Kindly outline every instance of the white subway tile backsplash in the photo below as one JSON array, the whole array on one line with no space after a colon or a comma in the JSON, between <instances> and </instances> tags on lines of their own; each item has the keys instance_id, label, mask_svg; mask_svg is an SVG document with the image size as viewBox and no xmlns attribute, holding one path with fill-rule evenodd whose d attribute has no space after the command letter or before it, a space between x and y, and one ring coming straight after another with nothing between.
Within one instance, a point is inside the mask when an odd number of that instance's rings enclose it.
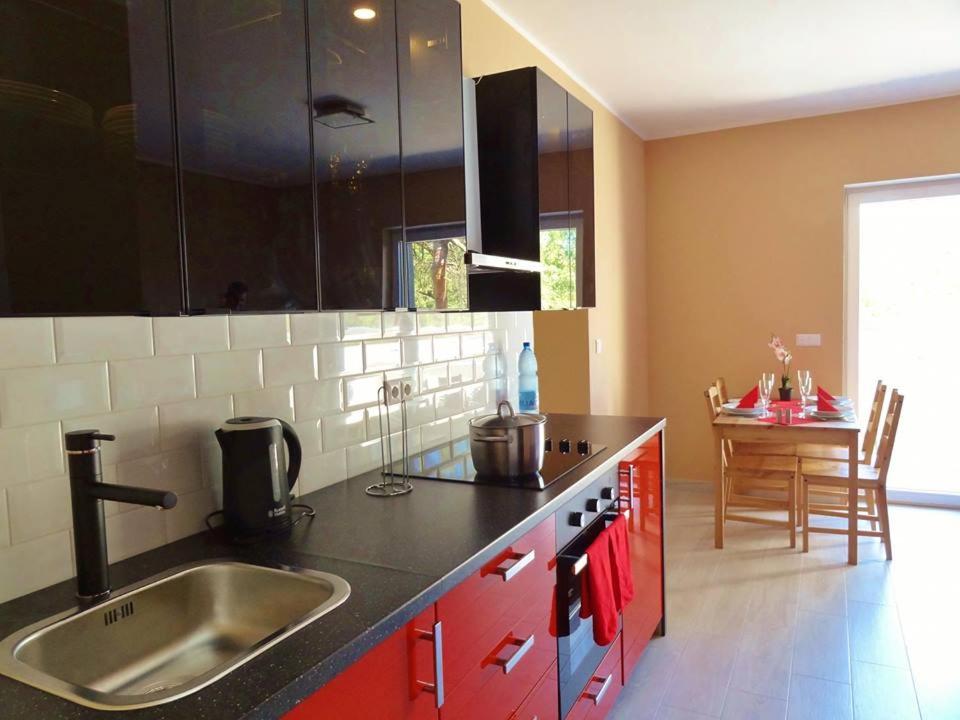
<instances>
[{"instance_id":1,"label":"white subway tile backsplash","mask_svg":"<svg viewBox=\"0 0 960 720\"><path fill-rule=\"evenodd\" d=\"M228 315L208 315L189 317L153 317L153 326L156 355L176 355L225 351L229 349L229 336Z\"/></svg>"},{"instance_id":2,"label":"white subway tile backsplash","mask_svg":"<svg viewBox=\"0 0 960 720\"><path fill-rule=\"evenodd\" d=\"M110 403L107 376L107 362L4 370L0 372L0 427L16 426L103 413L109 411Z\"/></svg>"},{"instance_id":3,"label":"white subway tile backsplash","mask_svg":"<svg viewBox=\"0 0 960 720\"><path fill-rule=\"evenodd\" d=\"M273 386L313 382L317 380L318 374L318 364L316 346L293 346L291 347L263 349L263 369L264 385L268 387Z\"/></svg>"},{"instance_id":4,"label":"white subway tile backsplash","mask_svg":"<svg viewBox=\"0 0 960 720\"><path fill-rule=\"evenodd\" d=\"M341 314L342 324L342 332L341 336L343 340L355 340L382 337L382 321L380 312L345 312Z\"/></svg>"},{"instance_id":5,"label":"white subway tile backsplash","mask_svg":"<svg viewBox=\"0 0 960 720\"><path fill-rule=\"evenodd\" d=\"M328 378L349 375L359 374L363 373L363 347L361 342L353 343L318 345L320 378Z\"/></svg>"},{"instance_id":6,"label":"white subway tile backsplash","mask_svg":"<svg viewBox=\"0 0 960 720\"><path fill-rule=\"evenodd\" d=\"M112 406L114 410L123 410L162 403L175 402L196 397L196 392L193 356L185 355L137 360L111 361L109 365Z\"/></svg>"},{"instance_id":7,"label":"white subway tile backsplash","mask_svg":"<svg viewBox=\"0 0 960 720\"><path fill-rule=\"evenodd\" d=\"M425 364L433 362L433 343L431 337L414 337L402 339L402 353L403 365L408 366Z\"/></svg>"},{"instance_id":8,"label":"white subway tile backsplash","mask_svg":"<svg viewBox=\"0 0 960 720\"><path fill-rule=\"evenodd\" d=\"M54 319L57 359L58 363L86 362L147 357L153 355L153 335L151 318L145 317L109 316L105 317L67 317Z\"/></svg>"},{"instance_id":9,"label":"white subway tile backsplash","mask_svg":"<svg viewBox=\"0 0 960 720\"><path fill-rule=\"evenodd\" d=\"M458 359L460 356L460 338L456 335L447 335L434 338L434 358L437 362Z\"/></svg>"},{"instance_id":10,"label":"white subway tile backsplash","mask_svg":"<svg viewBox=\"0 0 960 720\"><path fill-rule=\"evenodd\" d=\"M261 355L259 349L218 353L202 354L196 355L196 375L199 396L223 396L234 392L258 389L263 387Z\"/></svg>"},{"instance_id":11,"label":"white subway tile backsplash","mask_svg":"<svg viewBox=\"0 0 960 720\"><path fill-rule=\"evenodd\" d=\"M115 435L116 440L101 443L101 460L103 464L113 464L121 461L155 453L160 450L160 433L157 406L151 406L132 410L73 419L62 421L63 432L88 429L97 429L105 433Z\"/></svg>"},{"instance_id":12,"label":"white subway tile backsplash","mask_svg":"<svg viewBox=\"0 0 960 720\"><path fill-rule=\"evenodd\" d=\"M52 318L0 318L0 369L49 365L55 363L54 322Z\"/></svg>"},{"instance_id":13,"label":"white subway tile backsplash","mask_svg":"<svg viewBox=\"0 0 960 720\"><path fill-rule=\"evenodd\" d=\"M378 398L378 391L383 383L383 376L379 374L345 379L344 384L345 388L346 406L348 408L360 407L376 403Z\"/></svg>"},{"instance_id":14,"label":"white subway tile backsplash","mask_svg":"<svg viewBox=\"0 0 960 720\"><path fill-rule=\"evenodd\" d=\"M322 416L341 412L343 408L342 380L335 379L294 386L294 400L296 417L301 420L318 418Z\"/></svg>"},{"instance_id":15,"label":"white subway tile backsplash","mask_svg":"<svg viewBox=\"0 0 960 720\"><path fill-rule=\"evenodd\" d=\"M385 341L364 342L365 372L395 369L401 367L401 346L399 340L383 340Z\"/></svg>"},{"instance_id":16,"label":"white subway tile backsplash","mask_svg":"<svg viewBox=\"0 0 960 720\"><path fill-rule=\"evenodd\" d=\"M429 334L446 332L446 316L442 313L427 313L417 312L417 318L418 334Z\"/></svg>"},{"instance_id":17,"label":"white subway tile backsplash","mask_svg":"<svg viewBox=\"0 0 960 720\"><path fill-rule=\"evenodd\" d=\"M53 422L44 424L0 430L0 487L22 483L63 473L64 467L61 436L59 423Z\"/></svg>"},{"instance_id":18,"label":"white subway tile backsplash","mask_svg":"<svg viewBox=\"0 0 960 720\"><path fill-rule=\"evenodd\" d=\"M0 603L13 598L64 580L73 575L73 562L69 532L64 531L0 549Z\"/></svg>"},{"instance_id":19,"label":"white subway tile backsplash","mask_svg":"<svg viewBox=\"0 0 960 720\"><path fill-rule=\"evenodd\" d=\"M235 394L234 399L234 408L237 416L253 416L276 417L292 423L295 417L294 408L294 398L292 386L286 386Z\"/></svg>"},{"instance_id":20,"label":"white subway tile backsplash","mask_svg":"<svg viewBox=\"0 0 960 720\"><path fill-rule=\"evenodd\" d=\"M465 435L470 417L490 411L494 396L494 374L514 375L520 343L532 335L532 314L354 313L164 318L77 318L0 320L0 601L66 578L72 574L69 500L62 443L63 432L90 426L117 435L117 441L103 444L104 481L175 490L180 498L176 510L162 511L111 502L105 504L112 561L203 530L204 517L222 503L222 456L212 431L230 417L247 414L281 417L293 423L305 451L298 493L307 493L380 465L380 448L376 393L383 378L410 377L416 396L406 404L411 450ZM399 454L399 408L389 410L395 448ZM503 348L503 356L484 356Z\"/></svg>"},{"instance_id":21,"label":"white subway tile backsplash","mask_svg":"<svg viewBox=\"0 0 960 720\"><path fill-rule=\"evenodd\" d=\"M367 437L372 438L379 438L381 435L381 417L383 425L383 434L388 434L388 419L389 421L389 432L396 432L401 426L401 409L399 404L384 408L381 404L378 411L378 406L370 407L365 410L366 415ZM413 423L410 420L408 415L408 421L410 427Z\"/></svg>"},{"instance_id":22,"label":"white subway tile backsplash","mask_svg":"<svg viewBox=\"0 0 960 720\"><path fill-rule=\"evenodd\" d=\"M412 312L385 312L383 315L383 337L394 337L407 336L416 334L417 329L416 318L416 313Z\"/></svg>"},{"instance_id":23,"label":"white subway tile backsplash","mask_svg":"<svg viewBox=\"0 0 960 720\"><path fill-rule=\"evenodd\" d=\"M326 343L336 342L340 340L340 319L339 314L333 313L304 313L290 315L292 343L296 345Z\"/></svg>"},{"instance_id":24,"label":"white subway tile backsplash","mask_svg":"<svg viewBox=\"0 0 960 720\"><path fill-rule=\"evenodd\" d=\"M179 403L160 405L159 410L160 447L165 451L186 447L195 447L215 442L214 431L226 420L234 417L233 399L230 395L217 397L195 399Z\"/></svg>"},{"instance_id":25,"label":"white subway tile backsplash","mask_svg":"<svg viewBox=\"0 0 960 720\"><path fill-rule=\"evenodd\" d=\"M284 314L273 314L269 315L229 315L230 349L249 349L281 346L290 344L291 337L290 330L289 316Z\"/></svg>"},{"instance_id":26,"label":"white subway tile backsplash","mask_svg":"<svg viewBox=\"0 0 960 720\"><path fill-rule=\"evenodd\" d=\"M322 418L322 434L324 447L328 450L340 449L352 445L361 443L366 440L364 411L356 411Z\"/></svg>"}]
</instances>

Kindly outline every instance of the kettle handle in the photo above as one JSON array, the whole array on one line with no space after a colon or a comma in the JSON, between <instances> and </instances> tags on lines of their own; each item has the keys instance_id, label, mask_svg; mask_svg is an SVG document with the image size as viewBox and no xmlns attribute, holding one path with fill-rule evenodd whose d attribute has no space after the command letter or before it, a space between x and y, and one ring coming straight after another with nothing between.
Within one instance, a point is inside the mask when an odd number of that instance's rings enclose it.
<instances>
[{"instance_id":1,"label":"kettle handle","mask_svg":"<svg viewBox=\"0 0 960 720\"><path fill-rule=\"evenodd\" d=\"M298 437L292 426L284 420L279 419L282 429L283 436L288 448L289 455L287 472L288 486L291 491L299 476L301 466L302 454L302 448Z\"/></svg>"}]
</instances>

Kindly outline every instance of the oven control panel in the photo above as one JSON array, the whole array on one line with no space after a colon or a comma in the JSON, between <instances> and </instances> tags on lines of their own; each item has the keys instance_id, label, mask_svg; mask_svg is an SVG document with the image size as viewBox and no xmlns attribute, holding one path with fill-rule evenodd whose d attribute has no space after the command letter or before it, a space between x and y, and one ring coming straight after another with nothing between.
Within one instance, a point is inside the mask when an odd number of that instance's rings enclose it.
<instances>
[{"instance_id":1,"label":"oven control panel","mask_svg":"<svg viewBox=\"0 0 960 720\"><path fill-rule=\"evenodd\" d=\"M595 480L560 509L556 515L557 521L557 550L562 548L573 539L602 513L617 508L616 500L619 494L618 469L614 467Z\"/></svg>"}]
</instances>

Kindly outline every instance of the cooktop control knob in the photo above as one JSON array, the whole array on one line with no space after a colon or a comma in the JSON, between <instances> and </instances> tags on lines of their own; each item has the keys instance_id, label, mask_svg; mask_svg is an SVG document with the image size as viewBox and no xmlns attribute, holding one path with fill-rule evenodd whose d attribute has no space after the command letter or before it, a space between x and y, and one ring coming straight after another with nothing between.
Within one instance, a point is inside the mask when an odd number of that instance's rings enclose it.
<instances>
[{"instance_id":1,"label":"cooktop control knob","mask_svg":"<svg viewBox=\"0 0 960 720\"><path fill-rule=\"evenodd\" d=\"M552 439L548 437L548 438L545 439L544 446L545 451L552 451L553 447L552 446Z\"/></svg>"},{"instance_id":2,"label":"cooktop control knob","mask_svg":"<svg viewBox=\"0 0 960 720\"><path fill-rule=\"evenodd\" d=\"M569 524L574 527L585 527L586 523L586 519L584 513L578 512L571 512L569 516Z\"/></svg>"},{"instance_id":3,"label":"cooktop control knob","mask_svg":"<svg viewBox=\"0 0 960 720\"><path fill-rule=\"evenodd\" d=\"M615 488L611 486L606 486L601 489L601 499L606 500L613 500L615 496Z\"/></svg>"},{"instance_id":4,"label":"cooktop control knob","mask_svg":"<svg viewBox=\"0 0 960 720\"><path fill-rule=\"evenodd\" d=\"M600 500L596 498L591 498L586 501L586 509L588 512L595 513L599 512L600 508Z\"/></svg>"},{"instance_id":5,"label":"cooktop control knob","mask_svg":"<svg viewBox=\"0 0 960 720\"><path fill-rule=\"evenodd\" d=\"M590 446L588 441L584 440L580 440L577 444L577 450L580 455L588 455L590 451Z\"/></svg>"},{"instance_id":6,"label":"cooktop control knob","mask_svg":"<svg viewBox=\"0 0 960 720\"><path fill-rule=\"evenodd\" d=\"M565 454L571 452L571 444L569 440L564 438L559 441L559 451Z\"/></svg>"}]
</instances>

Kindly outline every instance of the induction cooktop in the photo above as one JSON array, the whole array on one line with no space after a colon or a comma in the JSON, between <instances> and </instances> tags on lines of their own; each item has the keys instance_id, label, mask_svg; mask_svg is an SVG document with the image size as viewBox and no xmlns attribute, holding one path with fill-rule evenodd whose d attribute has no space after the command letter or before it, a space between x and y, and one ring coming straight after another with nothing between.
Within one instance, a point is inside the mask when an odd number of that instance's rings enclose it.
<instances>
[{"instance_id":1,"label":"induction cooktop","mask_svg":"<svg viewBox=\"0 0 960 720\"><path fill-rule=\"evenodd\" d=\"M409 459L409 473L411 478L514 487L535 490L544 489L587 460L605 450L606 446L583 440L571 441L566 438L557 439L547 438L545 442L544 465L539 473L506 478L495 476L486 476L477 473L472 462L469 436L462 436L452 440L414 454ZM400 461L393 464L394 475L401 472Z\"/></svg>"}]
</instances>

